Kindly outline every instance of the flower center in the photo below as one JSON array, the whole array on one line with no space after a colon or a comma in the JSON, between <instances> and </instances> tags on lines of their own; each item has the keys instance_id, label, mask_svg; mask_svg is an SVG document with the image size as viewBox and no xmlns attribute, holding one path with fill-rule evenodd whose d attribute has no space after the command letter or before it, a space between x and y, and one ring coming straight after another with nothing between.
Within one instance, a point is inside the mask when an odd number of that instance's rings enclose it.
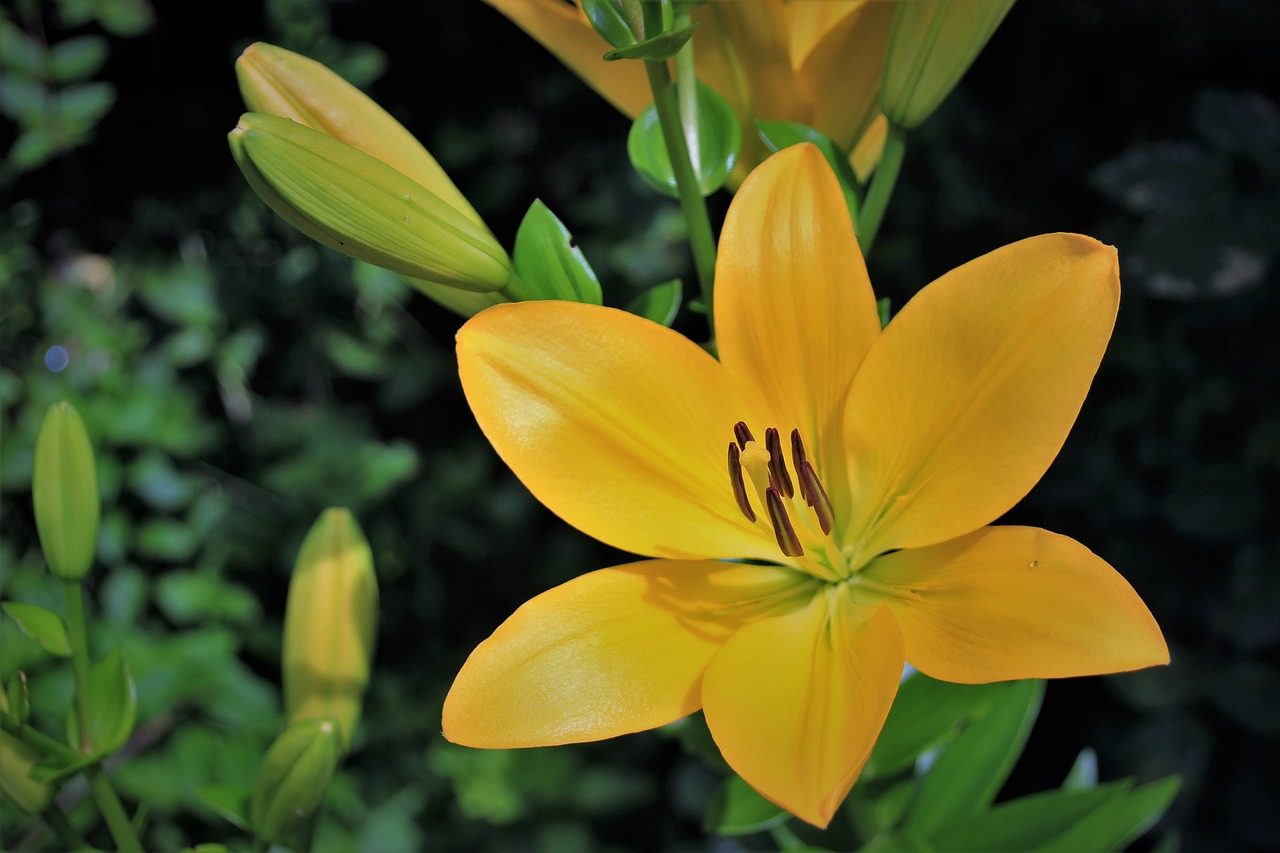
<instances>
[{"instance_id":1,"label":"flower center","mask_svg":"<svg viewBox=\"0 0 1280 853\"><path fill-rule=\"evenodd\" d=\"M784 455L778 430L772 427L766 430L763 446L757 442L745 422L740 421L734 425L734 441L728 445L728 466L730 482L737 505L749 521L756 522L758 517L749 492L755 492L756 502L766 517L783 554L794 558L805 557L806 550L788 511L788 504L799 514L809 530L816 523L824 539L831 534L834 516L830 500L813 466L809 461L798 429L791 432L791 460L795 473L794 483ZM797 484L800 500L796 500Z\"/></svg>"}]
</instances>

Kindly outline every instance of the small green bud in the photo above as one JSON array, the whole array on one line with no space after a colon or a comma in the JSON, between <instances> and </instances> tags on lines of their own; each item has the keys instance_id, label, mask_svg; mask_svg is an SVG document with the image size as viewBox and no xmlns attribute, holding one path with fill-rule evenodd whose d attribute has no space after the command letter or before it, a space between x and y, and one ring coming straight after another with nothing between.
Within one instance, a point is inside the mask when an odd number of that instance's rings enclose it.
<instances>
[{"instance_id":1,"label":"small green bud","mask_svg":"<svg viewBox=\"0 0 1280 853\"><path fill-rule=\"evenodd\" d=\"M256 778L250 802L250 818L254 832L259 838L271 842L283 842L302 829L321 803L338 764L340 748L337 722L331 719L311 719L293 723L273 743L266 752Z\"/></svg>"},{"instance_id":2,"label":"small green bud","mask_svg":"<svg viewBox=\"0 0 1280 853\"><path fill-rule=\"evenodd\" d=\"M36 442L32 488L34 508L39 537L50 571L61 580L80 580L92 566L100 518L100 500L93 451L81 417L73 406L64 401L50 407L41 426Z\"/></svg>"},{"instance_id":3,"label":"small green bud","mask_svg":"<svg viewBox=\"0 0 1280 853\"><path fill-rule=\"evenodd\" d=\"M487 229L408 176L380 160L325 133L281 117L246 112L228 138L233 155L252 188L277 213L308 236L343 253L405 275L475 292L502 289L512 277L510 258Z\"/></svg>"},{"instance_id":4,"label":"small green bud","mask_svg":"<svg viewBox=\"0 0 1280 853\"><path fill-rule=\"evenodd\" d=\"M0 792L26 814L37 814L49 806L53 797L52 787L47 783L32 779L29 774L41 756L36 749L7 732L0 731ZM5 691L0 691L0 711L11 714L9 701Z\"/></svg>"},{"instance_id":5,"label":"small green bud","mask_svg":"<svg viewBox=\"0 0 1280 853\"><path fill-rule=\"evenodd\" d=\"M368 684L374 640L378 598L377 584L371 550L356 521L346 509L332 508L323 512L304 540L294 568L286 606L283 649L283 687L286 718L290 723L313 718L335 719L340 728L341 750L347 750L360 716L364 690Z\"/></svg>"},{"instance_id":6,"label":"small green bud","mask_svg":"<svg viewBox=\"0 0 1280 853\"><path fill-rule=\"evenodd\" d=\"M1012 6L1015 0L986 0L979 2L944 0L914 0L898 4L888 44L880 93L881 110L894 126L907 130L915 128L929 116L953 89L971 65Z\"/></svg>"}]
</instances>

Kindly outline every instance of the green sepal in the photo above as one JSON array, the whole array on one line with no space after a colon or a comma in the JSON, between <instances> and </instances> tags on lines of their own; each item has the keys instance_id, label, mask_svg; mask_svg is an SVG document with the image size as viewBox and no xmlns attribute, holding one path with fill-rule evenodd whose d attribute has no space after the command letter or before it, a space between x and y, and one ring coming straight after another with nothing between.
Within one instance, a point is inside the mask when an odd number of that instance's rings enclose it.
<instances>
[{"instance_id":1,"label":"green sepal","mask_svg":"<svg viewBox=\"0 0 1280 853\"><path fill-rule=\"evenodd\" d=\"M247 832L252 830L249 815L250 811L251 789L243 786L224 783L209 783L198 786L195 791L197 799L204 805L225 819L239 829Z\"/></svg>"},{"instance_id":2,"label":"green sepal","mask_svg":"<svg viewBox=\"0 0 1280 853\"><path fill-rule=\"evenodd\" d=\"M630 59L659 62L664 62L672 58L682 49L692 36L697 24L693 23L684 27L662 33L655 37L636 42L632 45L619 47L604 54L603 58L607 61Z\"/></svg>"},{"instance_id":3,"label":"green sepal","mask_svg":"<svg viewBox=\"0 0 1280 853\"><path fill-rule=\"evenodd\" d=\"M769 150L775 153L781 149L805 142L811 143L819 149L837 177L849 211L852 222L856 223L860 204L859 182L846 154L835 141L822 132L798 122L784 121L756 121L756 127L759 136Z\"/></svg>"},{"instance_id":4,"label":"green sepal","mask_svg":"<svg viewBox=\"0 0 1280 853\"><path fill-rule=\"evenodd\" d=\"M669 327L677 316L682 300L683 287L681 279L674 279L649 288L633 298L625 307L626 311Z\"/></svg>"},{"instance_id":5,"label":"green sepal","mask_svg":"<svg viewBox=\"0 0 1280 853\"><path fill-rule=\"evenodd\" d=\"M877 300L877 311L882 329L888 326L891 319L891 297L882 297Z\"/></svg>"},{"instance_id":6,"label":"green sepal","mask_svg":"<svg viewBox=\"0 0 1280 853\"><path fill-rule=\"evenodd\" d=\"M8 713L20 724L25 724L30 716L30 705L28 685L26 673L20 670L14 673L5 692L6 696Z\"/></svg>"},{"instance_id":7,"label":"green sepal","mask_svg":"<svg viewBox=\"0 0 1280 853\"><path fill-rule=\"evenodd\" d=\"M782 823L792 817L787 811L767 800L737 775L729 777L717 790L712 798L703 821L703 830L721 835L728 836L745 835L763 831Z\"/></svg>"},{"instance_id":8,"label":"green sepal","mask_svg":"<svg viewBox=\"0 0 1280 853\"><path fill-rule=\"evenodd\" d=\"M250 800L250 818L254 833L264 841L282 841L303 830L320 804L336 770L340 755L340 727L336 720L311 718L292 723L273 743L266 752L256 778Z\"/></svg>"},{"instance_id":9,"label":"green sepal","mask_svg":"<svg viewBox=\"0 0 1280 853\"><path fill-rule=\"evenodd\" d=\"M573 246L572 235L559 219L539 200L535 200L529 208L518 229L513 252L513 260L518 282L513 281L504 291L507 295L518 300L555 299L599 305L603 302L600 283L579 247Z\"/></svg>"},{"instance_id":10,"label":"green sepal","mask_svg":"<svg viewBox=\"0 0 1280 853\"><path fill-rule=\"evenodd\" d=\"M625 48L636 44L643 36L643 15L640 5L640 0L582 0L581 7L592 26L609 44L616 48Z\"/></svg>"},{"instance_id":11,"label":"green sepal","mask_svg":"<svg viewBox=\"0 0 1280 853\"><path fill-rule=\"evenodd\" d=\"M117 646L90 666L89 687L90 693L88 746L90 757L94 762L116 751L127 742L133 731L136 722L137 706L136 688L122 648ZM72 711L69 716L72 743L80 742L77 716Z\"/></svg>"},{"instance_id":12,"label":"green sepal","mask_svg":"<svg viewBox=\"0 0 1280 853\"><path fill-rule=\"evenodd\" d=\"M698 81L697 94L698 131L696 148L691 148L689 153L701 194L706 197L723 186L737 161L742 142L741 127L731 105L710 87ZM628 136L628 154L633 166L645 182L659 192L672 198L678 198L679 194L656 108L652 103L635 119Z\"/></svg>"},{"instance_id":13,"label":"green sepal","mask_svg":"<svg viewBox=\"0 0 1280 853\"><path fill-rule=\"evenodd\" d=\"M5 602L0 607L17 625L22 632L51 654L58 657L69 657L71 652L67 630L61 616L53 611L38 605L16 602Z\"/></svg>"},{"instance_id":14,"label":"green sepal","mask_svg":"<svg viewBox=\"0 0 1280 853\"><path fill-rule=\"evenodd\" d=\"M93 452L86 428L77 410L69 402L63 401L51 406L47 411L38 433L34 455L32 489L34 510L40 542L51 573L63 580L79 580L87 573L93 562L100 519L100 500Z\"/></svg>"},{"instance_id":15,"label":"green sepal","mask_svg":"<svg viewBox=\"0 0 1280 853\"><path fill-rule=\"evenodd\" d=\"M984 712L1001 690L1002 685L963 685L937 680L916 671L903 681L870 757L862 771L862 777L870 779L888 776L911 767L922 753L953 741L964 722Z\"/></svg>"},{"instance_id":16,"label":"green sepal","mask_svg":"<svg viewBox=\"0 0 1280 853\"><path fill-rule=\"evenodd\" d=\"M1044 690L1044 681L1029 680L994 684L996 693L985 713L973 720L927 769L920 783L919 792L908 813L906 823L918 834L929 835L941 827L978 813L990 805L1009 774L1022 750L1038 713Z\"/></svg>"}]
</instances>

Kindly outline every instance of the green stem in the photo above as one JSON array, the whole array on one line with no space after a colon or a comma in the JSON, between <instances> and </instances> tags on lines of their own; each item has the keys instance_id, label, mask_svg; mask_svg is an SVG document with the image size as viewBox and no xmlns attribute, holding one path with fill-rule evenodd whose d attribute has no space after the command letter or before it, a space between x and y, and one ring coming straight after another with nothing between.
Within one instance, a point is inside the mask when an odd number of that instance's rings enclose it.
<instances>
[{"instance_id":1,"label":"green stem","mask_svg":"<svg viewBox=\"0 0 1280 853\"><path fill-rule=\"evenodd\" d=\"M63 582L68 638L71 649L80 752L86 756L93 752L91 725L92 707L90 663L82 584L77 580ZM127 853L142 853L142 848L122 804L109 779L99 765L95 764L84 770L95 802L106 823L118 850Z\"/></svg>"},{"instance_id":2,"label":"green stem","mask_svg":"<svg viewBox=\"0 0 1280 853\"><path fill-rule=\"evenodd\" d=\"M88 845L79 835L72 826L66 816L56 804L52 804L41 812L41 817L59 839L62 847L68 850L79 850L88 849Z\"/></svg>"},{"instance_id":3,"label":"green stem","mask_svg":"<svg viewBox=\"0 0 1280 853\"><path fill-rule=\"evenodd\" d=\"M646 61L645 65L665 143L675 179L680 203L688 225L690 242L703 301L706 305L711 339L715 338L713 314L712 310L715 263L715 243L704 199L693 169L680 116L680 109L667 63ZM655 17L663 10L656 4L644 3L646 33L659 31L662 22Z\"/></svg>"},{"instance_id":4,"label":"green stem","mask_svg":"<svg viewBox=\"0 0 1280 853\"><path fill-rule=\"evenodd\" d=\"M83 758L81 753L27 725L18 723L10 714L0 714L0 728L44 754L55 758L68 764L76 762Z\"/></svg>"},{"instance_id":5,"label":"green stem","mask_svg":"<svg viewBox=\"0 0 1280 853\"><path fill-rule=\"evenodd\" d=\"M879 165L874 174L865 199L859 212L856 231L861 250L865 257L869 254L873 245L899 173L905 152L905 131L890 123Z\"/></svg>"}]
</instances>

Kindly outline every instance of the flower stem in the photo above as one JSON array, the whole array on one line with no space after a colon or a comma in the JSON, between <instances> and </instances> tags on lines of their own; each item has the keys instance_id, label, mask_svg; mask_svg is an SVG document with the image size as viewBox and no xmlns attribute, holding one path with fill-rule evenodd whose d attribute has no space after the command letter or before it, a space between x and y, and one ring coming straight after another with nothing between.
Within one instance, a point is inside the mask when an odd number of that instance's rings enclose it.
<instances>
[{"instance_id":1,"label":"flower stem","mask_svg":"<svg viewBox=\"0 0 1280 853\"><path fill-rule=\"evenodd\" d=\"M875 171L865 199L859 212L856 231L861 250L864 256L869 254L873 245L899 173L905 150L905 131L890 123L880 161Z\"/></svg>"},{"instance_id":2,"label":"flower stem","mask_svg":"<svg viewBox=\"0 0 1280 853\"><path fill-rule=\"evenodd\" d=\"M688 145L681 120L681 110L667 63L646 61L645 65L668 155L676 182L679 199L688 226L690 242L703 301L706 305L711 338L715 338L712 308L715 262L715 243L704 199L691 163ZM660 31L662 6L646 2L644 6L646 33ZM696 80L688 80L688 90L696 99ZM687 44L683 50L691 50Z\"/></svg>"},{"instance_id":3,"label":"flower stem","mask_svg":"<svg viewBox=\"0 0 1280 853\"><path fill-rule=\"evenodd\" d=\"M93 749L91 726L92 703L89 654L82 585L78 580L62 582L75 688L79 749L82 754L89 755ZM142 848L122 804L109 779L99 765L95 764L84 769L92 795L118 850L124 853L142 853Z\"/></svg>"}]
</instances>

